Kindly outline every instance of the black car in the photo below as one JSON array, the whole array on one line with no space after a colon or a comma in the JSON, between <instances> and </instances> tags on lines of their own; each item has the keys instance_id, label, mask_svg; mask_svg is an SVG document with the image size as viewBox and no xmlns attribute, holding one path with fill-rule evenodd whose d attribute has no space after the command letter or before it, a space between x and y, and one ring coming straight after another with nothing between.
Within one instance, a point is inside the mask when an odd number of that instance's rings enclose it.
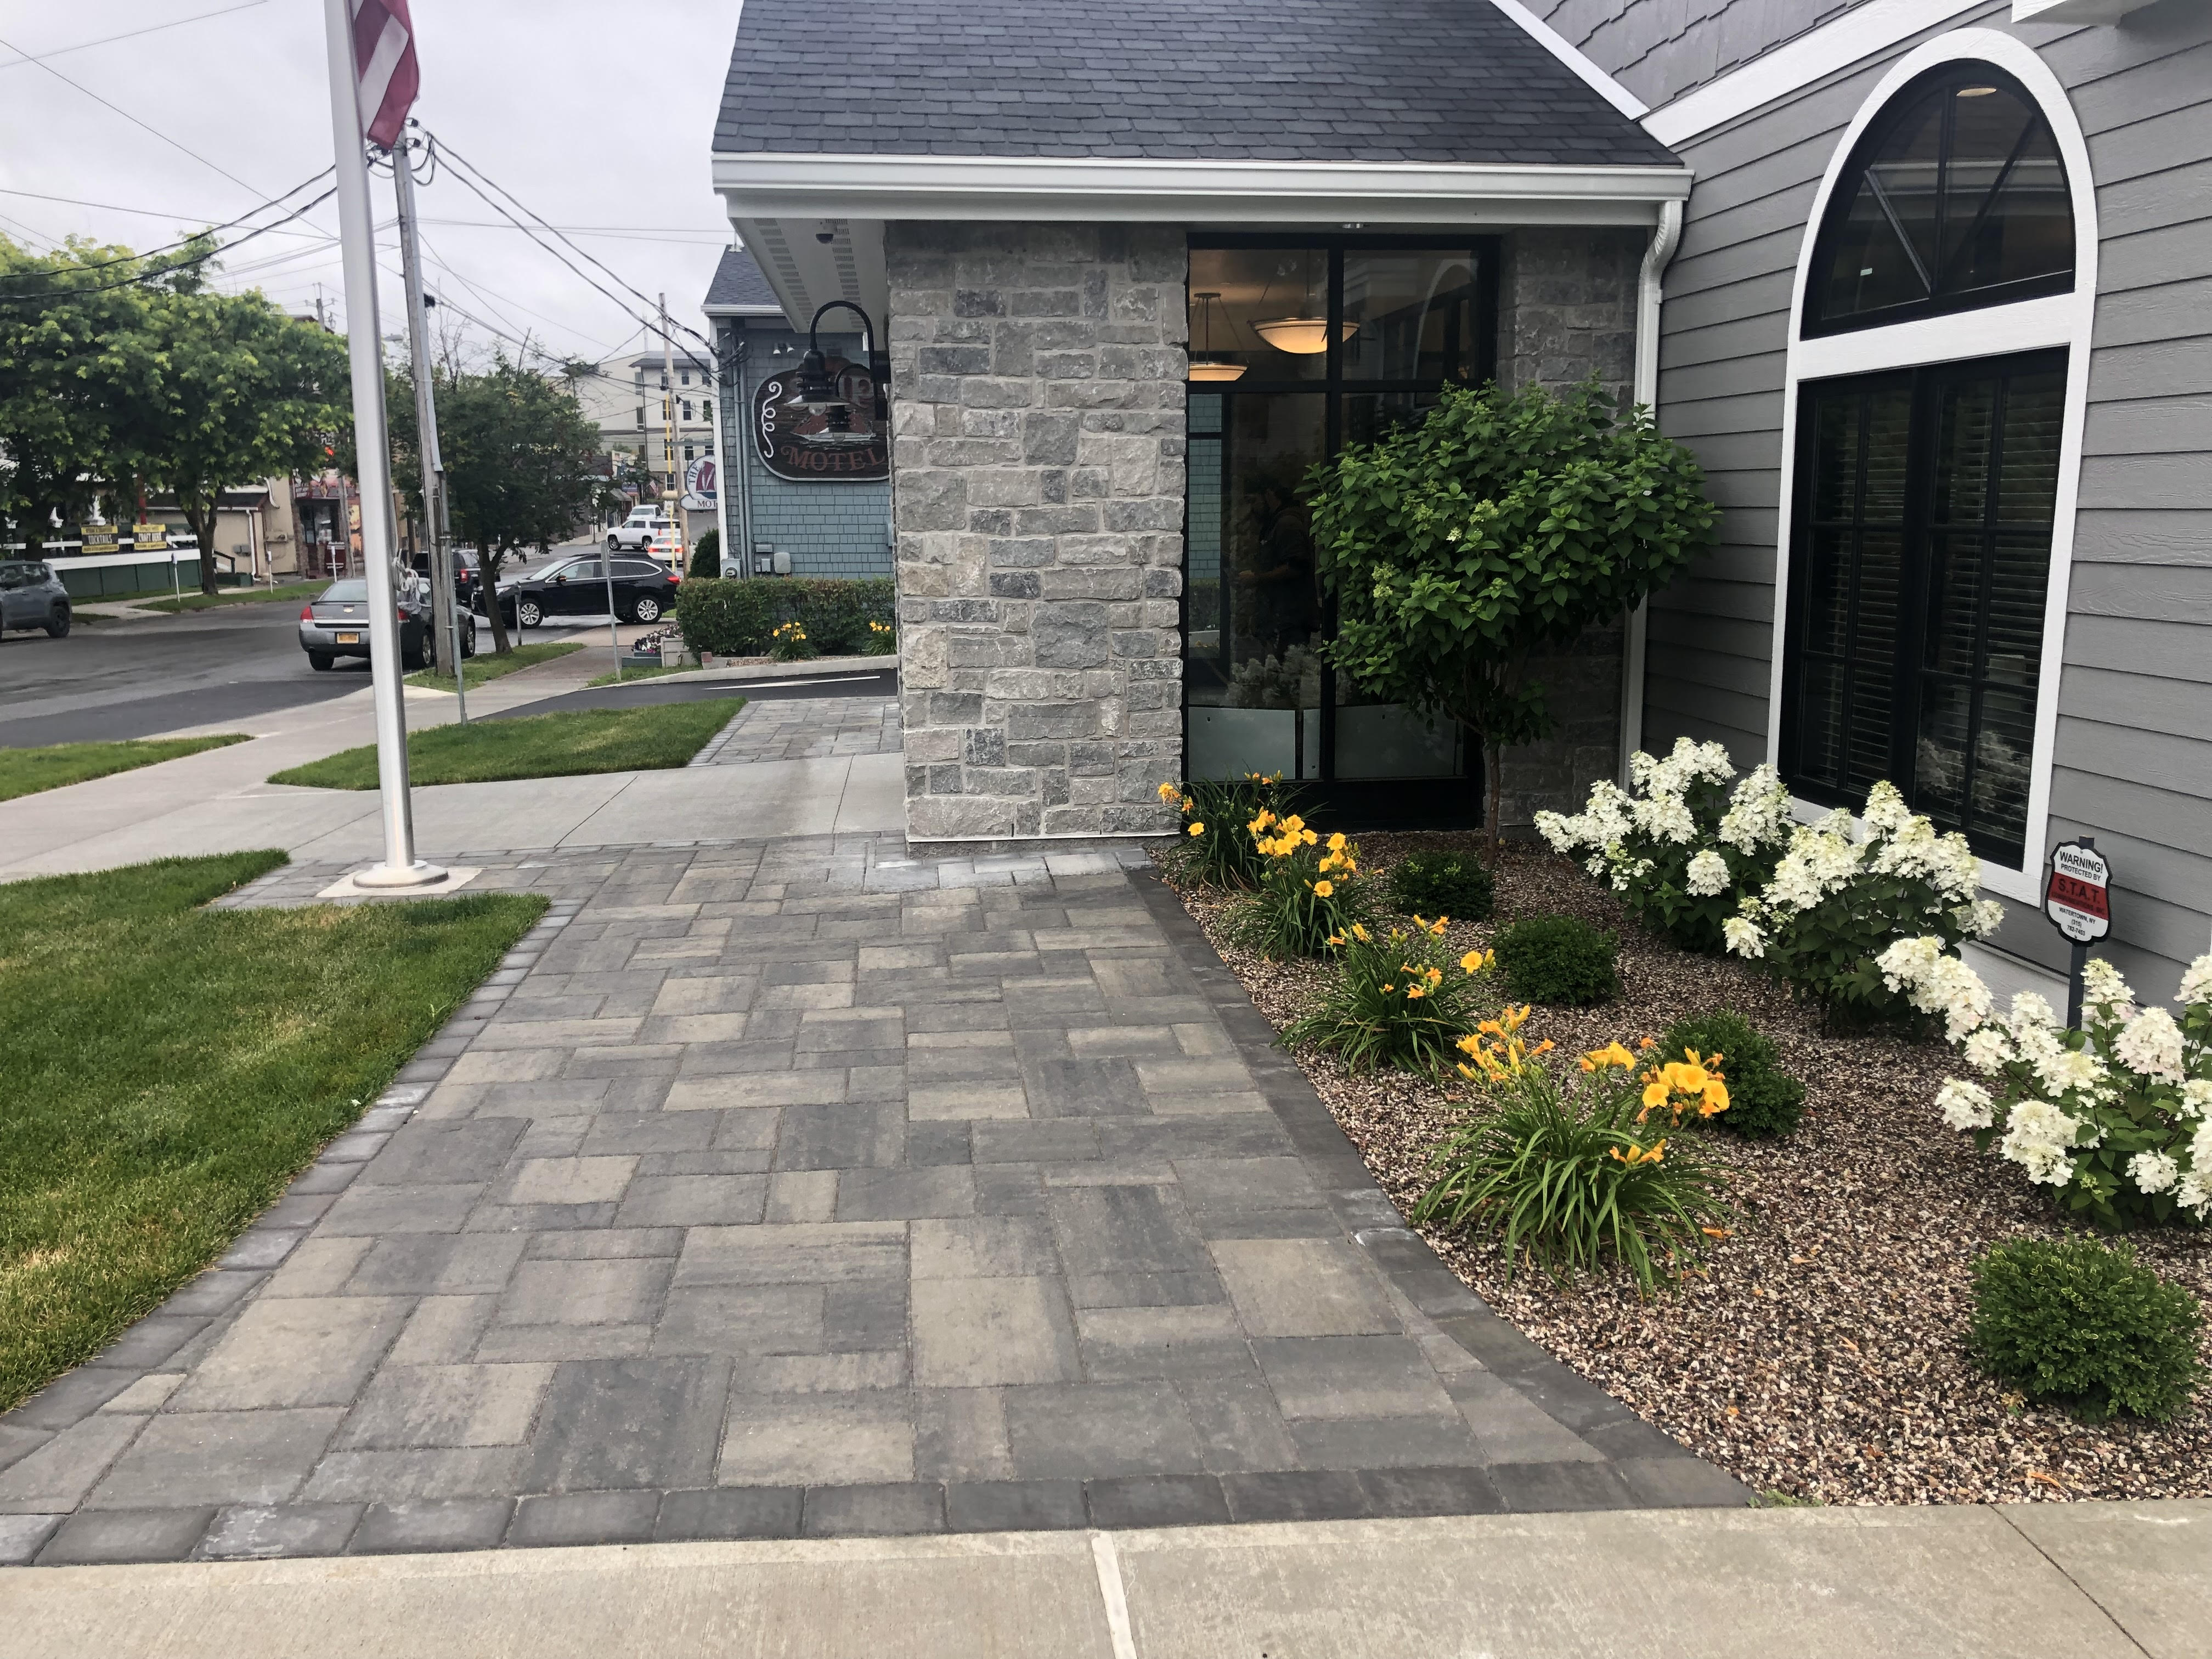
<instances>
[{"instance_id":1,"label":"black car","mask_svg":"<svg viewBox=\"0 0 2212 1659\"><path fill-rule=\"evenodd\" d=\"M313 669L330 670L337 657L368 657L370 653L367 583L362 580L336 581L301 611L299 640ZM429 594L425 591L419 598L403 593L397 599L402 666L412 672L434 664L437 656L434 613ZM475 654L475 622L468 617L462 629L461 653L465 657Z\"/></svg>"},{"instance_id":2,"label":"black car","mask_svg":"<svg viewBox=\"0 0 2212 1659\"><path fill-rule=\"evenodd\" d=\"M499 586L498 599L508 623L526 629L536 627L549 617L569 616L605 617L608 610L608 560L593 555L562 561L536 574ZM615 614L623 622L655 623L673 606L680 578L669 567L650 558L616 556L611 561ZM480 590L475 604L481 611L483 604Z\"/></svg>"},{"instance_id":3,"label":"black car","mask_svg":"<svg viewBox=\"0 0 2212 1659\"><path fill-rule=\"evenodd\" d=\"M482 585L481 564L477 554L471 549L455 549L451 552L453 562L455 592L459 602L475 608L476 596ZM431 555L426 550L415 553L410 561L411 568L427 580L431 570Z\"/></svg>"}]
</instances>

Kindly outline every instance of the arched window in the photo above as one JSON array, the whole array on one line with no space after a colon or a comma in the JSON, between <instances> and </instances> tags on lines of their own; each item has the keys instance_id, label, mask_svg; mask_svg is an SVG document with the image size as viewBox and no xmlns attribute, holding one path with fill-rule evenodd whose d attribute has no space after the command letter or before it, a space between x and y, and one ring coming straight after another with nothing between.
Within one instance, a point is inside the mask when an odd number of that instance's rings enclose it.
<instances>
[{"instance_id":1,"label":"arched window","mask_svg":"<svg viewBox=\"0 0 2212 1659\"><path fill-rule=\"evenodd\" d=\"M2015 76L1978 58L1952 58L1904 81L1865 123L1834 178L1805 267L1798 337L1790 368L1795 431L1775 757L1795 794L1814 804L1858 807L1874 781L1888 778L1942 829L1962 830L1991 867L2024 872L2041 845L2036 757L2048 700L2047 605L2070 518L2061 502L2075 325L2031 302L2074 290L2077 256L2075 203L2051 118ZM1973 311L1950 330L1889 326Z\"/></svg>"},{"instance_id":2,"label":"arched window","mask_svg":"<svg viewBox=\"0 0 2212 1659\"><path fill-rule=\"evenodd\" d=\"M1865 132L1830 199L1806 293L1803 335L1813 337L2067 291L2074 286L2075 240L2068 180L2049 122L2017 81L1987 63L1947 64L1907 86Z\"/></svg>"}]
</instances>

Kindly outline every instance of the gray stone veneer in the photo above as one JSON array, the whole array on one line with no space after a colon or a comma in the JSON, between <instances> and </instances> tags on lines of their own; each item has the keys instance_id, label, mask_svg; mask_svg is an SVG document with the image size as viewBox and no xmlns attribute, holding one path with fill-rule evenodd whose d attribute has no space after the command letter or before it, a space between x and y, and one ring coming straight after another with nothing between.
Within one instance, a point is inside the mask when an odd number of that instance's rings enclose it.
<instances>
[{"instance_id":1,"label":"gray stone veneer","mask_svg":"<svg viewBox=\"0 0 2212 1659\"><path fill-rule=\"evenodd\" d=\"M1522 229L1509 235L1500 289L1499 380L1515 390L1533 384L1563 392L1595 374L1625 408L1632 388L1636 296L1640 261L1649 237L1643 231L1579 228ZM1532 659L1529 674L1544 684L1556 730L1544 741L1507 750L1503 757L1501 817L1508 833L1530 834L1535 811L1577 811L1595 781L1614 776L1618 765L1625 634L1616 622L1593 629L1563 651Z\"/></svg>"},{"instance_id":2,"label":"gray stone veneer","mask_svg":"<svg viewBox=\"0 0 2212 1659\"><path fill-rule=\"evenodd\" d=\"M1185 241L1180 227L895 222L886 228L893 415L893 513L902 640L908 837L976 840L1156 832L1168 826L1155 791L1181 774L1180 641L1185 433Z\"/></svg>"}]
</instances>

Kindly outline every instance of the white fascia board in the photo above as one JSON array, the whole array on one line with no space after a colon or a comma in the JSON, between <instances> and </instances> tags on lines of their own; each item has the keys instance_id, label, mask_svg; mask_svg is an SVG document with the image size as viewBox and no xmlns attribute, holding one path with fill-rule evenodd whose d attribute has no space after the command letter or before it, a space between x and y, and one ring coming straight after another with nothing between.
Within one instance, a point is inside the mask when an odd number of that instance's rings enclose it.
<instances>
[{"instance_id":1,"label":"white fascia board","mask_svg":"<svg viewBox=\"0 0 2212 1659\"><path fill-rule=\"evenodd\" d=\"M1843 15L1651 112L1642 123L1653 137L1672 148L1864 60L1888 52L1911 38L1961 15L1984 7L1988 0L1869 0Z\"/></svg>"},{"instance_id":2,"label":"white fascia board","mask_svg":"<svg viewBox=\"0 0 2212 1659\"><path fill-rule=\"evenodd\" d=\"M1517 0L1492 0L1496 8L1549 52L1553 57L1630 119L1640 121L1649 112L1650 107Z\"/></svg>"},{"instance_id":3,"label":"white fascia board","mask_svg":"<svg viewBox=\"0 0 2212 1659\"><path fill-rule=\"evenodd\" d=\"M2011 20L2014 23L2076 24L2109 24L2118 22L2128 15L2155 3L2155 0L2013 0Z\"/></svg>"},{"instance_id":4,"label":"white fascia board","mask_svg":"<svg viewBox=\"0 0 2212 1659\"><path fill-rule=\"evenodd\" d=\"M782 315L781 308L774 303L760 302L740 305L702 305L702 313L711 318L732 318L735 319L778 317Z\"/></svg>"},{"instance_id":5,"label":"white fascia board","mask_svg":"<svg viewBox=\"0 0 2212 1659\"><path fill-rule=\"evenodd\" d=\"M712 178L732 219L832 217L963 221L1044 220L1227 224L1406 224L1561 223L1652 225L1660 203L1687 198L1692 174L1681 167L978 157L772 153L715 154Z\"/></svg>"}]
</instances>

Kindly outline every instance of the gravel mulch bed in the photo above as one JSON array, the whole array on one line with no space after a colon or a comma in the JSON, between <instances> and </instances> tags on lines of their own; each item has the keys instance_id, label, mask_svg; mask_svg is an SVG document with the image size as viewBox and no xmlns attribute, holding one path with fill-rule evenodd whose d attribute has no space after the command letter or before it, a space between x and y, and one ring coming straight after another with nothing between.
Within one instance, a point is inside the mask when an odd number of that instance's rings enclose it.
<instances>
[{"instance_id":1,"label":"gravel mulch bed","mask_svg":"<svg viewBox=\"0 0 2212 1659\"><path fill-rule=\"evenodd\" d=\"M1681 1287L1642 1301L1625 1273L1559 1288L1538 1271L1507 1278L1494 1246L1422 1230L1444 1261L1492 1306L1547 1349L1686 1445L1777 1500L1890 1504L2212 1496L2212 1401L2204 1397L2173 1424L2085 1425L2060 1412L2027 1406L1967 1355L1972 1261L1994 1241L2064 1232L2018 1171L1945 1127L1931 1102L1942 1079L1964 1069L1941 1042L1914 1044L1888 1034L1823 1036L1817 1017L1742 962L1686 954L1644 931L1576 866L1539 848L1509 845L1497 870L1497 914L1487 926L1452 925L1453 955L1486 939L1493 927L1531 915L1570 912L1619 937L1621 1000L1595 1009L1539 1008L1528 1034L1555 1040L1562 1056L1662 1032L1678 1017L1727 1006L1777 1041L1808 1092L1804 1121L1786 1140L1754 1142L1713 1131L1706 1144L1731 1176L1740 1224ZM1480 1097L1393 1072L1352 1077L1330 1055L1306 1051L1297 1060L1401 1212L1409 1211L1428 1183L1428 1152ZM1204 890L1182 893L1185 904L1278 1030L1310 1006L1329 969L1313 963L1272 963L1225 944L1218 931L1230 896ZM2212 1237L2202 1231L2148 1230L2132 1236L2141 1259L2212 1307ZM1418 847L1480 848L1480 838L1460 834L1363 836L1363 863L1377 873Z\"/></svg>"}]
</instances>

